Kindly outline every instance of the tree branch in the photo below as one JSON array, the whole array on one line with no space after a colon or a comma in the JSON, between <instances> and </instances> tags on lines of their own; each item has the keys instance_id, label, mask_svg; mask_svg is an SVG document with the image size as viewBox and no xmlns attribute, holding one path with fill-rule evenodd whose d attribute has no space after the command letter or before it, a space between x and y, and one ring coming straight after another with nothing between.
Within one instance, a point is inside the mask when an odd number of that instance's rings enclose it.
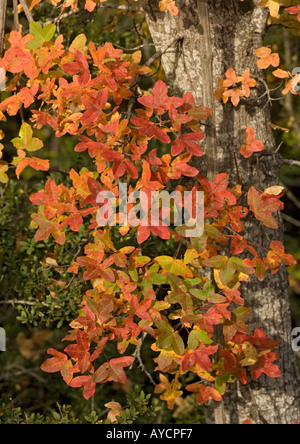
<instances>
[{"instance_id":1,"label":"tree branch","mask_svg":"<svg viewBox=\"0 0 300 444\"><path fill-rule=\"evenodd\" d=\"M282 164L286 164L290 166L299 166L300 168L300 161L295 160L291 159L283 159L281 160Z\"/></svg>"},{"instance_id":2,"label":"tree branch","mask_svg":"<svg viewBox=\"0 0 300 444\"><path fill-rule=\"evenodd\" d=\"M282 213L282 218L293 225L297 227L300 227L300 221L299 221L288 215L284 213Z\"/></svg>"},{"instance_id":3,"label":"tree branch","mask_svg":"<svg viewBox=\"0 0 300 444\"><path fill-rule=\"evenodd\" d=\"M7 8L7 0L1 0L0 3L1 7L0 5L0 57L2 57L4 52L5 40L5 28Z\"/></svg>"},{"instance_id":4,"label":"tree branch","mask_svg":"<svg viewBox=\"0 0 300 444\"><path fill-rule=\"evenodd\" d=\"M19 0L20 3L23 9L29 23L33 21L33 18L31 13L27 5L25 0Z\"/></svg>"},{"instance_id":5,"label":"tree branch","mask_svg":"<svg viewBox=\"0 0 300 444\"><path fill-rule=\"evenodd\" d=\"M141 340L143 340L142 341L141 345L137 346L135 351L132 356L137 359L137 360L139 364L139 368L141 368L143 372L147 375L152 385L156 386L157 385L153 379L151 375L145 367L141 357L141 348L143 344L143 341L147 335L147 333L145 332L143 332ZM133 364L132 364L130 368L131 369Z\"/></svg>"},{"instance_id":6,"label":"tree branch","mask_svg":"<svg viewBox=\"0 0 300 444\"><path fill-rule=\"evenodd\" d=\"M18 9L18 0L13 0L13 5L14 21L14 27L16 31L19 31L19 26Z\"/></svg>"},{"instance_id":7,"label":"tree branch","mask_svg":"<svg viewBox=\"0 0 300 444\"><path fill-rule=\"evenodd\" d=\"M106 3L98 3L95 8L107 8L121 10L135 12L144 12L143 8L141 7L126 5L120 5L104 2ZM80 12L80 11L79 7L74 11L70 11L59 15L56 19L45 22L44 25L49 24L56 23L62 20Z\"/></svg>"},{"instance_id":8,"label":"tree branch","mask_svg":"<svg viewBox=\"0 0 300 444\"><path fill-rule=\"evenodd\" d=\"M183 35L178 35L167 44L154 54L145 64L145 66L149 66L148 67L158 58L162 55L172 46L180 40L183 39Z\"/></svg>"}]
</instances>

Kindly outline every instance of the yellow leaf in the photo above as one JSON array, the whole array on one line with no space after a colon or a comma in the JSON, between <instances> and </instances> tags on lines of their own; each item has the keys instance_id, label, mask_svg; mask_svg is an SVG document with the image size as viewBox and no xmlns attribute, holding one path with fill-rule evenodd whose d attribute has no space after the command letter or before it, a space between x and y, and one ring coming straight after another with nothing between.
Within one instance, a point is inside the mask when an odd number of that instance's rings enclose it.
<instances>
[{"instance_id":1,"label":"yellow leaf","mask_svg":"<svg viewBox=\"0 0 300 444\"><path fill-rule=\"evenodd\" d=\"M263 7L268 7L270 11L270 15L273 17L277 17L279 12L280 6L280 0L263 0L258 4Z\"/></svg>"},{"instance_id":2,"label":"yellow leaf","mask_svg":"<svg viewBox=\"0 0 300 444\"><path fill-rule=\"evenodd\" d=\"M280 186L272 186L264 190L263 196L268 195L276 196L277 197L282 195L284 191L284 187Z\"/></svg>"},{"instance_id":3,"label":"yellow leaf","mask_svg":"<svg viewBox=\"0 0 300 444\"><path fill-rule=\"evenodd\" d=\"M212 270L214 271L214 279L219 289L224 289L225 287L222 282L220 278L220 270L216 269Z\"/></svg>"},{"instance_id":4,"label":"yellow leaf","mask_svg":"<svg viewBox=\"0 0 300 444\"><path fill-rule=\"evenodd\" d=\"M122 415L124 411L121 405L117 402L111 401L113 402L106 403L105 406L106 407L110 410L107 416L107 420L108 419L113 423L117 421L117 419L115 418L122 416Z\"/></svg>"},{"instance_id":5,"label":"yellow leaf","mask_svg":"<svg viewBox=\"0 0 300 444\"><path fill-rule=\"evenodd\" d=\"M254 365L257 361L258 359L258 355L257 350L253 345L248 342L244 342L242 345L242 347L245 357L241 362L240 360L240 364L245 367L246 366Z\"/></svg>"}]
</instances>

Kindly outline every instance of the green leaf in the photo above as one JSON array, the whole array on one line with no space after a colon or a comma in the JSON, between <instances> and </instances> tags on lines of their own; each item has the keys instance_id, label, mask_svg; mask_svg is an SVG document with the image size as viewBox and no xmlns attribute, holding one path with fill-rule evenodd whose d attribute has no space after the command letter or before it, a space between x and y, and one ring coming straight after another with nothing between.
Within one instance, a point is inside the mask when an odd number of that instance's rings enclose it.
<instances>
[{"instance_id":1,"label":"green leaf","mask_svg":"<svg viewBox=\"0 0 300 444\"><path fill-rule=\"evenodd\" d=\"M31 21L33 22L30 22L30 34L34 37L27 43L26 47L27 49L32 50L36 49L42 46L46 42L50 41L52 38L56 30L56 26L53 24L48 24L46 25L42 28L41 24L38 22Z\"/></svg>"},{"instance_id":2,"label":"green leaf","mask_svg":"<svg viewBox=\"0 0 300 444\"><path fill-rule=\"evenodd\" d=\"M87 40L87 36L86 38L85 34L81 34L77 36L76 36L71 45L70 46L69 51L71 52L75 52L76 50L82 53L84 52L85 47Z\"/></svg>"},{"instance_id":3,"label":"green leaf","mask_svg":"<svg viewBox=\"0 0 300 444\"><path fill-rule=\"evenodd\" d=\"M14 145L16 149L20 149L25 150L32 152L36 151L42 148L43 147L43 143L40 139L33 137L33 132L31 126L27 123L26 122L22 124L19 132L19 136L11 140L12 144Z\"/></svg>"},{"instance_id":4,"label":"green leaf","mask_svg":"<svg viewBox=\"0 0 300 444\"><path fill-rule=\"evenodd\" d=\"M207 332L200 329L196 329L198 330L192 330L189 335L188 340L188 348L192 350L195 350L199 345L200 344L208 345L212 343L213 342L209 337Z\"/></svg>"},{"instance_id":5,"label":"green leaf","mask_svg":"<svg viewBox=\"0 0 300 444\"><path fill-rule=\"evenodd\" d=\"M8 169L8 165L7 162L4 161L0 161L0 182L3 183L7 183L9 179L6 173Z\"/></svg>"},{"instance_id":6,"label":"green leaf","mask_svg":"<svg viewBox=\"0 0 300 444\"><path fill-rule=\"evenodd\" d=\"M180 275L184 277L192 278L193 274L189 267L186 265L181 261L177 259L173 259L172 257L168 256L160 256L155 258L155 262L157 262L161 267L164 271L169 272L177 276Z\"/></svg>"},{"instance_id":7,"label":"green leaf","mask_svg":"<svg viewBox=\"0 0 300 444\"><path fill-rule=\"evenodd\" d=\"M178 332L173 330L170 324L166 320L162 320L157 322L158 329L162 331L157 340L157 346L162 349L172 349L175 353L179 355L183 355L185 348L184 342Z\"/></svg>"}]
</instances>

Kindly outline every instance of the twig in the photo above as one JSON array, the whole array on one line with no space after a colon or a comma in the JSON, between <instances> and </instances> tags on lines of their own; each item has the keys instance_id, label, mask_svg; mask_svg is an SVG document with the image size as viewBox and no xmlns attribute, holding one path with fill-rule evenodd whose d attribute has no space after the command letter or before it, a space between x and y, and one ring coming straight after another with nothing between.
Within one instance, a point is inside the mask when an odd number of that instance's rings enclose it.
<instances>
[{"instance_id":1,"label":"twig","mask_svg":"<svg viewBox=\"0 0 300 444\"><path fill-rule=\"evenodd\" d=\"M166 45L160 50L155 53L145 64L145 66L149 66L148 67L158 58L162 55L172 46L177 42L183 38L183 37L184 36L180 35L178 36L177 36L170 42Z\"/></svg>"},{"instance_id":2,"label":"twig","mask_svg":"<svg viewBox=\"0 0 300 444\"><path fill-rule=\"evenodd\" d=\"M18 9L18 0L13 0L13 4L14 20L14 29L17 31L19 31L19 26Z\"/></svg>"},{"instance_id":3,"label":"twig","mask_svg":"<svg viewBox=\"0 0 300 444\"><path fill-rule=\"evenodd\" d=\"M48 307L50 305L44 302L38 302L22 300L3 300L5 301L0 301L0 304L6 304L15 306L16 305L27 305L31 306L42 305Z\"/></svg>"},{"instance_id":4,"label":"twig","mask_svg":"<svg viewBox=\"0 0 300 444\"><path fill-rule=\"evenodd\" d=\"M300 221L297 220L290 216L286 214L282 213L282 218L293 225L297 227L300 227Z\"/></svg>"},{"instance_id":5,"label":"twig","mask_svg":"<svg viewBox=\"0 0 300 444\"><path fill-rule=\"evenodd\" d=\"M106 3L98 3L95 8L108 8L127 11L138 12L144 12L143 8L141 7L125 5L120 5L104 2ZM60 13L59 15L56 19L45 22L44 25L56 23L61 21L62 20L80 12L80 10L78 7L75 11L71 11L64 13Z\"/></svg>"},{"instance_id":6,"label":"twig","mask_svg":"<svg viewBox=\"0 0 300 444\"><path fill-rule=\"evenodd\" d=\"M139 45L133 48L126 48L116 44L114 46L119 49L122 49L124 51L134 51L138 50L147 46L155 46L154 43L146 43Z\"/></svg>"},{"instance_id":7,"label":"twig","mask_svg":"<svg viewBox=\"0 0 300 444\"><path fill-rule=\"evenodd\" d=\"M141 368L143 372L147 375L152 385L156 386L157 385L153 379L151 375L145 367L141 357L141 350L143 343L144 340L147 335L147 333L145 332L143 332L141 340L143 340L142 341L141 345L137 346L135 351L132 356L137 359L137 360L139 364L139 368ZM132 364L129 369L131 369L133 365L134 364Z\"/></svg>"},{"instance_id":8,"label":"twig","mask_svg":"<svg viewBox=\"0 0 300 444\"><path fill-rule=\"evenodd\" d=\"M29 23L33 21L33 18L31 13L27 5L25 0L19 0L21 4L25 14Z\"/></svg>"},{"instance_id":9,"label":"twig","mask_svg":"<svg viewBox=\"0 0 300 444\"><path fill-rule=\"evenodd\" d=\"M283 159L281 160L282 164L286 164L290 166L299 166L300 168L300 161L295 160L291 159Z\"/></svg>"},{"instance_id":10,"label":"twig","mask_svg":"<svg viewBox=\"0 0 300 444\"><path fill-rule=\"evenodd\" d=\"M142 7L127 5L120 5L104 2L106 3L101 3L97 5L97 7L102 8L109 8L122 10L136 12L144 12L144 10Z\"/></svg>"},{"instance_id":11,"label":"twig","mask_svg":"<svg viewBox=\"0 0 300 444\"><path fill-rule=\"evenodd\" d=\"M279 184L285 188L285 193L288 198L300 209L300 201L292 192L284 183L281 183Z\"/></svg>"},{"instance_id":12,"label":"twig","mask_svg":"<svg viewBox=\"0 0 300 444\"><path fill-rule=\"evenodd\" d=\"M162 55L175 43L183 38L183 36L181 35L179 35L166 45L160 50L155 53L144 65L145 66L149 67L154 61ZM141 78L142 77L151 77L151 75L147 76L140 75L136 75L133 81L129 87L130 91L131 90L137 85Z\"/></svg>"},{"instance_id":13,"label":"twig","mask_svg":"<svg viewBox=\"0 0 300 444\"><path fill-rule=\"evenodd\" d=\"M62 174L66 176L69 176L69 173L63 170L56 168L51 167L48 171L51 173L51 172L58 173Z\"/></svg>"}]
</instances>

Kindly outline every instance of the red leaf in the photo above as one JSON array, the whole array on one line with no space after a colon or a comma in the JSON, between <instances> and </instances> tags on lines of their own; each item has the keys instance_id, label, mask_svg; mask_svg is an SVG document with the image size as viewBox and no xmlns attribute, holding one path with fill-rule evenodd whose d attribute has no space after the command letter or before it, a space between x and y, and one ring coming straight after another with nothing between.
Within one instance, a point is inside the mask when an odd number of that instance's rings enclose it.
<instances>
[{"instance_id":1,"label":"red leaf","mask_svg":"<svg viewBox=\"0 0 300 444\"><path fill-rule=\"evenodd\" d=\"M246 158L247 158L251 157L254 152L259 152L265 149L265 145L260 141L256 139L254 129L250 126L248 126L246 130L245 136L244 138L245 144L241 146L240 153Z\"/></svg>"},{"instance_id":2,"label":"red leaf","mask_svg":"<svg viewBox=\"0 0 300 444\"><path fill-rule=\"evenodd\" d=\"M205 403L211 398L215 400L216 401L222 401L222 397L217 390L213 388L200 383L195 383L187 386L186 387L187 390L192 392L196 392L197 393L197 397L196 399L198 404L200 405Z\"/></svg>"},{"instance_id":3,"label":"red leaf","mask_svg":"<svg viewBox=\"0 0 300 444\"><path fill-rule=\"evenodd\" d=\"M149 108L154 109L157 114L160 115L164 113L172 105L176 108L183 104L183 100L181 98L173 97L168 97L168 89L166 85L162 80L158 80L155 85L153 89L153 96L148 96L142 97L137 99L139 103Z\"/></svg>"},{"instance_id":4,"label":"red leaf","mask_svg":"<svg viewBox=\"0 0 300 444\"><path fill-rule=\"evenodd\" d=\"M66 354L57 351L53 349L48 349L47 353L54 356L54 357L47 360L41 365L41 369L46 372L50 373L54 373L60 371L63 378L68 385L72 379L73 375L73 366L71 362L68 358Z\"/></svg>"},{"instance_id":5,"label":"red leaf","mask_svg":"<svg viewBox=\"0 0 300 444\"><path fill-rule=\"evenodd\" d=\"M118 358L112 359L108 362L106 362L99 367L99 368L95 373L93 379L95 383L101 382L101 383L109 381L119 382L123 384L126 383L127 378L125 373L124 368L130 366L134 362L134 358L130 356L126 356Z\"/></svg>"},{"instance_id":6,"label":"red leaf","mask_svg":"<svg viewBox=\"0 0 300 444\"><path fill-rule=\"evenodd\" d=\"M276 197L268 196L264 196L259 193L254 187L251 187L248 192L248 203L251 210L254 214L256 218L262 222L266 226L274 229L278 229L278 225L276 221L273 216L273 213L283 209L283 203Z\"/></svg>"},{"instance_id":7,"label":"red leaf","mask_svg":"<svg viewBox=\"0 0 300 444\"><path fill-rule=\"evenodd\" d=\"M258 360L254 365L252 369L252 378L254 379L258 379L262 373L264 373L270 377L276 378L281 376L281 374L280 370L277 365L271 363L273 363L276 359L277 361L277 353L271 352L272 353L267 353L260 356Z\"/></svg>"},{"instance_id":8,"label":"red leaf","mask_svg":"<svg viewBox=\"0 0 300 444\"><path fill-rule=\"evenodd\" d=\"M168 135L162 129L155 125L152 121L143 119L138 117L132 117L131 122L135 125L140 128L138 132L142 135L145 135L149 137L154 137L159 140L163 143L170 143L170 139Z\"/></svg>"},{"instance_id":9,"label":"red leaf","mask_svg":"<svg viewBox=\"0 0 300 444\"><path fill-rule=\"evenodd\" d=\"M218 349L218 345L212 346L201 345L195 350L191 350L184 355L182 362L182 367L183 371L187 370L195 364L205 371L210 372L212 369L212 365L211 361L208 356L216 353Z\"/></svg>"},{"instance_id":10,"label":"red leaf","mask_svg":"<svg viewBox=\"0 0 300 444\"><path fill-rule=\"evenodd\" d=\"M202 149L196 141L201 141L205 137L204 133L200 132L196 133L185 133L177 137L173 145L172 144L171 152L172 156L176 156L182 153L183 150L185 149L190 153L196 156L200 157L204 154Z\"/></svg>"},{"instance_id":11,"label":"red leaf","mask_svg":"<svg viewBox=\"0 0 300 444\"><path fill-rule=\"evenodd\" d=\"M83 393L84 398L87 400L91 398L94 395L95 391L95 383L93 380L93 376L89 375L87 376L83 376L75 377L68 385L75 388L79 387L84 386Z\"/></svg>"}]
</instances>

